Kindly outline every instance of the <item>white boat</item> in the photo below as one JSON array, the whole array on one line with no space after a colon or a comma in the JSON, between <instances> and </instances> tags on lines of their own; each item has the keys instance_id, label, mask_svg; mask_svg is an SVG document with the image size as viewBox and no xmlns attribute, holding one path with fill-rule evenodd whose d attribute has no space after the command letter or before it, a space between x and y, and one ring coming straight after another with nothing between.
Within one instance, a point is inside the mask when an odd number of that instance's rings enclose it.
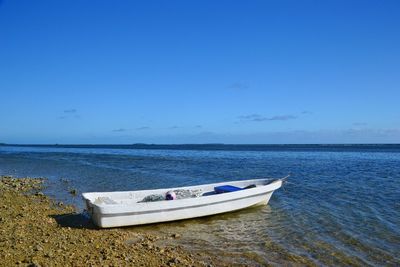
<instances>
[{"instance_id":1,"label":"white boat","mask_svg":"<svg viewBox=\"0 0 400 267\"><path fill-rule=\"evenodd\" d=\"M274 191L282 186L284 178L271 181L270 179L258 179L217 183L211 184L174 188L150 190L132 191L108 192L94 192L82 194L88 212L91 216L93 221L97 226L102 228L126 226L172 221L205 216L228 212L242 209L259 204L267 204ZM176 192L178 199L172 200L164 200L167 193ZM230 192L218 193L222 187L223 191L228 188ZM159 201L154 201L157 196L162 196L163 199ZM183 194L182 199L178 197Z\"/></svg>"}]
</instances>

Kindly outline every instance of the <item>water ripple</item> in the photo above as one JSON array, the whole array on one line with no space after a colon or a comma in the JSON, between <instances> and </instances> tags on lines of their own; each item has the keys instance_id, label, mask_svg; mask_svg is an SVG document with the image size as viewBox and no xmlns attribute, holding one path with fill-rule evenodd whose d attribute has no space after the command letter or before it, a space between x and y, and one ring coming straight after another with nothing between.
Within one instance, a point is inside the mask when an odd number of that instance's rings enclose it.
<instances>
[{"instance_id":1,"label":"water ripple","mask_svg":"<svg viewBox=\"0 0 400 267\"><path fill-rule=\"evenodd\" d=\"M19 176L38 176L50 178L47 191L59 199L83 207L80 198L71 198L67 192L70 187L77 188L79 192L91 191L135 190L151 188L177 186L266 177L280 177L292 173L288 183L274 194L268 206L256 207L238 212L204 218L132 228L126 230L180 233L182 238L176 241L192 250L206 250L233 264L255 265L320 266L400 266L400 232L400 151L380 149L360 150L356 148L343 151L333 149L297 151L223 151L114 149L60 148L22 148L0 147L0 174L13 174ZM68 183L61 182L60 178L67 179Z\"/></svg>"}]
</instances>

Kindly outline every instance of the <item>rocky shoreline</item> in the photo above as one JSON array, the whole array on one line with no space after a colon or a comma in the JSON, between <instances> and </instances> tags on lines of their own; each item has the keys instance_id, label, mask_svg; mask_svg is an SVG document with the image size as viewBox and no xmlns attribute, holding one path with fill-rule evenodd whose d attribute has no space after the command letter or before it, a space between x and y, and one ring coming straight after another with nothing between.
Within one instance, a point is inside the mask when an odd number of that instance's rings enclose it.
<instances>
[{"instance_id":1,"label":"rocky shoreline","mask_svg":"<svg viewBox=\"0 0 400 267\"><path fill-rule=\"evenodd\" d=\"M169 236L159 236L128 231L123 228L113 229L98 229L83 215L75 212L75 207L56 202L42 193L44 179L38 178L15 178L8 176L0 176L0 266L12 266L16 265L25 266L212 266L211 258L200 253L192 254L174 243L174 239L180 237L175 235Z\"/></svg>"}]
</instances>

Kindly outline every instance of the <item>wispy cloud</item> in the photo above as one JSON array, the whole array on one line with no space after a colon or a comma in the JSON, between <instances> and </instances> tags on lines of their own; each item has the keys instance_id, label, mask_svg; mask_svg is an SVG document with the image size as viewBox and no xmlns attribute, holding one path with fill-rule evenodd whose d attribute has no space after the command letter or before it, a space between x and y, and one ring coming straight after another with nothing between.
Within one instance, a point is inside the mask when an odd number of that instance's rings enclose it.
<instances>
[{"instance_id":1,"label":"wispy cloud","mask_svg":"<svg viewBox=\"0 0 400 267\"><path fill-rule=\"evenodd\" d=\"M236 82L231 84L227 87L231 89L236 89L241 90L249 88L249 87L246 83L240 82Z\"/></svg>"},{"instance_id":2,"label":"wispy cloud","mask_svg":"<svg viewBox=\"0 0 400 267\"><path fill-rule=\"evenodd\" d=\"M260 121L264 121L265 120L264 118L266 117L259 115L261 114L252 114L248 115L245 115L237 117L241 120Z\"/></svg>"},{"instance_id":3,"label":"wispy cloud","mask_svg":"<svg viewBox=\"0 0 400 267\"><path fill-rule=\"evenodd\" d=\"M151 128L147 126L142 126L144 127L139 127L134 130L146 130Z\"/></svg>"},{"instance_id":4,"label":"wispy cloud","mask_svg":"<svg viewBox=\"0 0 400 267\"><path fill-rule=\"evenodd\" d=\"M249 144L352 144L385 143L400 143L400 129L343 129L339 130L327 129L320 129L322 130L306 131L302 130L286 131L277 131L257 132L245 134L203 131L195 134L167 135L157 137L157 141L152 140L150 141L143 141L146 142L165 143L173 141L175 143L226 143Z\"/></svg>"},{"instance_id":5,"label":"wispy cloud","mask_svg":"<svg viewBox=\"0 0 400 267\"><path fill-rule=\"evenodd\" d=\"M202 125L196 125L195 128L202 128Z\"/></svg>"},{"instance_id":6,"label":"wispy cloud","mask_svg":"<svg viewBox=\"0 0 400 267\"><path fill-rule=\"evenodd\" d=\"M123 128L118 128L120 129L115 129L111 131L113 132L124 132L129 131L127 129Z\"/></svg>"},{"instance_id":7,"label":"wispy cloud","mask_svg":"<svg viewBox=\"0 0 400 267\"><path fill-rule=\"evenodd\" d=\"M301 114L306 115L307 115L313 114L313 112L306 110L305 110L301 112Z\"/></svg>"},{"instance_id":8,"label":"wispy cloud","mask_svg":"<svg viewBox=\"0 0 400 267\"><path fill-rule=\"evenodd\" d=\"M76 109L67 109L63 110L63 111L62 115L57 117L57 119L63 120L65 119L76 118L74 119L79 119L82 117L78 114L78 110Z\"/></svg>"},{"instance_id":9,"label":"wispy cloud","mask_svg":"<svg viewBox=\"0 0 400 267\"><path fill-rule=\"evenodd\" d=\"M65 112L63 113L69 113L69 114L73 113L77 113L77 110L75 109L67 109L63 111Z\"/></svg>"},{"instance_id":10,"label":"wispy cloud","mask_svg":"<svg viewBox=\"0 0 400 267\"><path fill-rule=\"evenodd\" d=\"M239 116L239 119L243 121L264 122L262 121L285 121L290 120L297 119L297 116L293 115L277 115L269 117L258 114L251 114L249 115Z\"/></svg>"},{"instance_id":11,"label":"wispy cloud","mask_svg":"<svg viewBox=\"0 0 400 267\"><path fill-rule=\"evenodd\" d=\"M274 116L267 119L270 120L277 120L284 121L288 120L297 119L297 116L293 115L276 115L278 116Z\"/></svg>"}]
</instances>

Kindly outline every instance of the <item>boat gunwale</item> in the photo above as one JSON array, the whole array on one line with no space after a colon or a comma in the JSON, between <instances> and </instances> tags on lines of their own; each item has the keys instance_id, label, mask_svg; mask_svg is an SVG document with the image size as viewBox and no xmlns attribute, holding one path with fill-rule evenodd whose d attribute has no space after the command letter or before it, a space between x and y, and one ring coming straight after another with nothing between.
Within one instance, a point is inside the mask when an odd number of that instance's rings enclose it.
<instances>
[{"instance_id":1,"label":"boat gunwale","mask_svg":"<svg viewBox=\"0 0 400 267\"><path fill-rule=\"evenodd\" d=\"M85 197L86 195L103 194L110 194L129 193L140 193L163 190L169 191L170 190L187 189L191 189L199 187L210 186L217 186L231 183L246 182L258 182L265 181L270 183L260 185L259 187L264 186L266 186L270 184L283 179L283 178L276 179L270 178L263 178L259 179L240 180L228 181L214 183L185 186L176 187L164 188L158 188L139 190L132 190L116 191L88 192L82 193L83 198L91 200L90 199L89 197Z\"/></svg>"}]
</instances>

